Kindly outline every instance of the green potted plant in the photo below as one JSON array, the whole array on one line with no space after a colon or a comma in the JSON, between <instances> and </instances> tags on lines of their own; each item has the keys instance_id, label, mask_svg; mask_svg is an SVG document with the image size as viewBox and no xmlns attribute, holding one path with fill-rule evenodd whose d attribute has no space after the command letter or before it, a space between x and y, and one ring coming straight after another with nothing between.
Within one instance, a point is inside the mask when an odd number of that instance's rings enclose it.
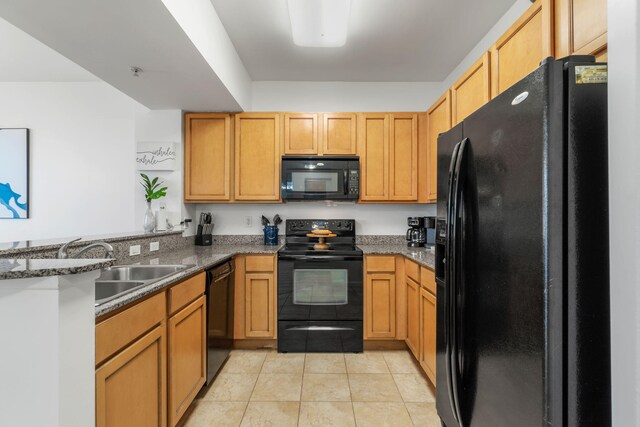
<instances>
[{"instance_id":1,"label":"green potted plant","mask_svg":"<svg viewBox=\"0 0 640 427\"><path fill-rule=\"evenodd\" d=\"M167 187L160 187L165 182L158 182L158 177L151 179L145 174L141 173L142 180L141 183L145 191L145 197L147 204L147 209L144 218L143 227L145 232L150 232L154 231L156 225L155 221L155 217L151 208L151 201L166 196Z\"/></svg>"}]
</instances>

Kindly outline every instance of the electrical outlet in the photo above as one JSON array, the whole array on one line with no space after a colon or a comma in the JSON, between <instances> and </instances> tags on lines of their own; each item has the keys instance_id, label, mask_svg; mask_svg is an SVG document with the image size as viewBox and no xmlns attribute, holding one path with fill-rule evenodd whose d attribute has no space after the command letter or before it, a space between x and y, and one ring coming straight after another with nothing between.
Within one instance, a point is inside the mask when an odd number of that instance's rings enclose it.
<instances>
[{"instance_id":1,"label":"electrical outlet","mask_svg":"<svg viewBox=\"0 0 640 427\"><path fill-rule=\"evenodd\" d=\"M252 227L252 217L250 216L245 216L245 227L249 228Z\"/></svg>"},{"instance_id":2,"label":"electrical outlet","mask_svg":"<svg viewBox=\"0 0 640 427\"><path fill-rule=\"evenodd\" d=\"M141 246L139 245L132 245L134 246L130 246L130 248L129 252L130 256L139 255L140 255L141 251Z\"/></svg>"},{"instance_id":3,"label":"electrical outlet","mask_svg":"<svg viewBox=\"0 0 640 427\"><path fill-rule=\"evenodd\" d=\"M153 251L158 251L159 249L159 242L151 242L149 248L150 252Z\"/></svg>"}]
</instances>

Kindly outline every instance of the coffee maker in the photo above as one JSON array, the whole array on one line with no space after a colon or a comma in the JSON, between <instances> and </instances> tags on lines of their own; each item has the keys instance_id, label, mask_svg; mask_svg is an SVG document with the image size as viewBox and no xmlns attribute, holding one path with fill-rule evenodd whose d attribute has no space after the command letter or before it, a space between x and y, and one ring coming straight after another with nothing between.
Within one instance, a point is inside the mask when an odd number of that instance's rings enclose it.
<instances>
[{"instance_id":1,"label":"coffee maker","mask_svg":"<svg viewBox=\"0 0 640 427\"><path fill-rule=\"evenodd\" d=\"M435 236L435 217L408 217L407 223L410 228L407 230L406 237L408 247L422 247L434 244Z\"/></svg>"},{"instance_id":2,"label":"coffee maker","mask_svg":"<svg viewBox=\"0 0 640 427\"><path fill-rule=\"evenodd\" d=\"M424 217L408 217L407 222L409 228L406 233L406 238L408 247L421 247L425 246L426 238L426 231L424 227Z\"/></svg>"}]
</instances>

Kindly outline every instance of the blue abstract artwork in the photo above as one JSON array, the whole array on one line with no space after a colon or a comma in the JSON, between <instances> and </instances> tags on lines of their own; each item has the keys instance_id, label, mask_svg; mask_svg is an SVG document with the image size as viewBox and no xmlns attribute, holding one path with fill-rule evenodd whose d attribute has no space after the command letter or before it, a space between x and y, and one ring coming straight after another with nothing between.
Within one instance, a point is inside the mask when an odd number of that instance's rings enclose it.
<instances>
[{"instance_id":1,"label":"blue abstract artwork","mask_svg":"<svg viewBox=\"0 0 640 427\"><path fill-rule=\"evenodd\" d=\"M29 217L28 201L29 179L29 171L28 167L29 155L29 150L28 129L19 128L13 129L2 128L0 131L0 219L25 219Z\"/></svg>"}]
</instances>

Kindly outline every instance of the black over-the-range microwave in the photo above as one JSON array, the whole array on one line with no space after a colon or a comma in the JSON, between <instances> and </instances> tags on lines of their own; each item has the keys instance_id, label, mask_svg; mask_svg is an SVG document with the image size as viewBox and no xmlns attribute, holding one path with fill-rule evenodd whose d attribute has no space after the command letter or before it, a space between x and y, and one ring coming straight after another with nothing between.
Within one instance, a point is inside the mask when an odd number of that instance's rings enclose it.
<instances>
[{"instance_id":1,"label":"black over-the-range microwave","mask_svg":"<svg viewBox=\"0 0 640 427\"><path fill-rule=\"evenodd\" d=\"M289 201L314 200L357 200L359 196L359 175L360 170L359 157L355 156L288 156L282 158L281 179L281 190L283 199Z\"/></svg>"}]
</instances>

